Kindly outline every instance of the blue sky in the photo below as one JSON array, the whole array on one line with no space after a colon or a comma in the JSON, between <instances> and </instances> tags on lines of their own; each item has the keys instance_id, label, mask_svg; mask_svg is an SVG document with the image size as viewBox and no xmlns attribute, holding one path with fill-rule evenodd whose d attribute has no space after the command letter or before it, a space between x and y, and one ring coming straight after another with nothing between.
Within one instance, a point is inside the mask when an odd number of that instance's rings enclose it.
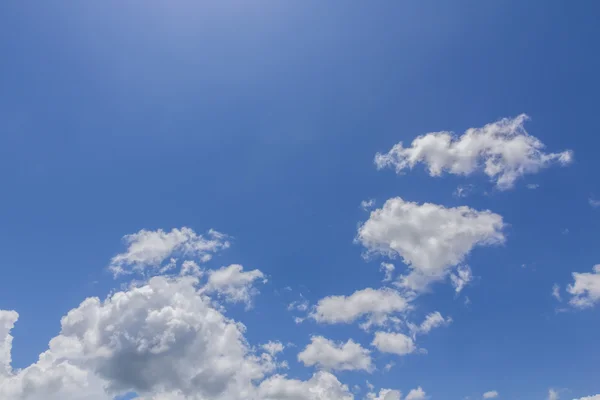
<instances>
[{"instance_id":1,"label":"blue sky","mask_svg":"<svg viewBox=\"0 0 600 400\"><path fill-rule=\"evenodd\" d=\"M260 344L278 340L286 347L277 357L278 366L251 384L261 398L289 399L266 388L278 375L308 385L315 371L333 375L359 400L384 388L401 390L403 399L425 398L412 390L421 387L431 399L477 399L494 390L503 399L571 399L597 395L600 282L592 267L599 263L597 231L600 226L600 189L596 108L599 85L597 2L404 2L228 1L210 3L175 1L3 3L0 7L0 174L2 185L0 310L16 310L19 318L1 313L0 349L11 350L13 367L0 372L0 392L18 399L50 398L46 385L27 397L19 386L25 374L38 364L47 377L56 365L42 366L38 360L52 338L70 336L61 318L90 296L108 300L97 306L107 311L116 291L131 292L147 286L151 275L160 275L176 294L187 282L178 272L184 259L194 259L205 272L196 284L198 301L228 320L244 323L248 357L261 354ZM399 295L411 308L385 314L398 319L361 329L365 316L334 324L317 319L320 301L335 296L349 296L366 288ZM457 144L466 130L527 114L511 134L535 138L546 147L522 154L507 140L492 143L484 137L475 159L458 149L425 150L412 141L431 132L452 131ZM116 380L92 354L66 360L91 375L108 397L136 391L146 399L217 399L218 395L198 387L180 390L164 381L144 394L141 376ZM419 324L436 311L446 322L413 338L417 351L404 355L391 354L372 344L377 331L411 336L410 324ZM310 354L311 337L322 337L337 347L351 339L370 357L372 368L339 367L323 349ZM528 169L505 188L481 166L490 159ZM421 269L439 273L424 290L402 284L402 276ZM243 265L245 284L219 281L211 271L234 264ZM154 238L135 261L124 237L143 230ZM181 247L166 245L150 233L178 234L184 226L203 237L182 238ZM228 235L215 240L230 247L182 251L210 239L209 228ZM487 211L502 222L481 221L478 231L459 209L464 206L480 217ZM464 265L470 266L471 280L458 294L451 278ZM378 169L374 159L402 141L404 150ZM110 268L118 254L124 255L124 268L142 270L113 277ZM96 398L79 390L55 394L61 399ZM392 280L382 283L381 262L395 265ZM156 369L172 370L175 358L158 358ZM443 165L441 176L430 176L431 159ZM157 272L173 256L179 261L173 271ZM385 205L407 206L406 214L387 212ZM438 217L420 219L428 202ZM451 159L455 157L476 163L461 169ZM306 302L307 310L287 310L292 302ZM130 244L142 243L146 235L130 236ZM375 199L372 208L363 211L361 201ZM416 156L413 167L396 163ZM153 258L154 246L170 249ZM442 249L430 244L432 240L448 244ZM502 131L497 123L485 132ZM560 301L551 294L558 284ZM569 150L570 160L557 158Z\"/></svg>"}]
</instances>

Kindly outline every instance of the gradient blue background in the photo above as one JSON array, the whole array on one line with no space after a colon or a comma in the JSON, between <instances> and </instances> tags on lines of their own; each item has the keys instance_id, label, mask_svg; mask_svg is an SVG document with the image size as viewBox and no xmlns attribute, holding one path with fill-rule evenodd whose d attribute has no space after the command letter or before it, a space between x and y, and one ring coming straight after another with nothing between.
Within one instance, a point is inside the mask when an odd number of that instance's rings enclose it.
<instances>
[{"instance_id":1,"label":"gradient blue background","mask_svg":"<svg viewBox=\"0 0 600 400\"><path fill-rule=\"evenodd\" d=\"M322 327L309 323L296 326L285 306L302 292L310 301L379 284L378 260L365 263L353 241L357 224L368 217L359 207L360 200L375 198L380 206L389 197L489 209L502 215L509 224L507 246L475 250L468 261L479 281L464 292L472 301L468 307L443 284L417 302L416 317L436 309L453 317L454 323L421 339L429 355L402 358L389 374L339 373L341 381L407 389L420 385L436 399L460 399L493 389L510 399L544 398L549 387L568 388L566 398L600 393L599 310L559 313L550 294L553 283L569 283L571 271L587 272L600 261L598 235L600 212L588 206L588 197L600 196L598 123L600 3L594 1L393 1L383 2L311 1L112 1L0 3L0 308L17 310L21 317L14 330L14 366L22 367L34 362L60 328L60 317L89 295L105 296L116 284L105 269L111 256L123 250L120 237L139 230L188 226L201 233L211 227L236 237L232 248L213 260L215 266L236 262L264 271L270 278L253 310L233 309L230 314L246 323L252 344L275 338L303 347L314 332L336 339L354 338L366 342L370 337L355 326ZM568 168L552 168L518 182L515 190L482 195L492 187L483 177L433 179L421 167L403 177L374 169L373 154L429 131L466 129L525 112L533 118L526 128L554 151L573 148L576 162ZM294 348L285 353L291 364L290 376L307 377L311 370L298 368ZM451 194L460 183L474 183L478 190L461 200ZM527 190L525 183L540 184L539 190Z\"/></svg>"}]
</instances>

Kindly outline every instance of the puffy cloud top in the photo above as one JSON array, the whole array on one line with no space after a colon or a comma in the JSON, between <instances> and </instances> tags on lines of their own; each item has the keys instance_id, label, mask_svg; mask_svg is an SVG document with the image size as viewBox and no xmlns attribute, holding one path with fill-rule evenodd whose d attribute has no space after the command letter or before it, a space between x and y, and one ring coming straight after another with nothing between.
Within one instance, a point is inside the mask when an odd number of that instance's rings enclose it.
<instances>
[{"instance_id":1,"label":"puffy cloud top","mask_svg":"<svg viewBox=\"0 0 600 400\"><path fill-rule=\"evenodd\" d=\"M568 150L557 153L545 153L543 143L535 137L528 134L523 125L528 119L527 115L522 114L514 118L507 118L488 124L481 128L471 128L458 138L451 132L433 132L420 136L413 140L410 147L404 147L402 142L394 145L390 151L384 154L378 153L375 158L376 168L392 167L399 173L412 168L420 162L426 165L431 176L441 176L443 172L459 175L469 175L482 170L500 190L505 190L513 187L516 180L526 174L532 174L552 164L567 165L572 161L573 155L572 151Z\"/></svg>"}]
</instances>

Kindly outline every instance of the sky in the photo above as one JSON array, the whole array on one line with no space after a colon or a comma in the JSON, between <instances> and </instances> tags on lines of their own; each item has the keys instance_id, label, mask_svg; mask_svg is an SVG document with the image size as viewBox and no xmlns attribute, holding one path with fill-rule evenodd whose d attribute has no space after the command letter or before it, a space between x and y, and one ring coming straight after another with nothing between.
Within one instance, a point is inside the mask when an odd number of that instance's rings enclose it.
<instances>
[{"instance_id":1,"label":"sky","mask_svg":"<svg viewBox=\"0 0 600 400\"><path fill-rule=\"evenodd\" d=\"M598 336L600 332L600 191L597 122L600 5L593 1L400 2L288 1L105 1L99 2L3 2L0 6L0 244L0 400L323 400L600 399Z\"/></svg>"}]
</instances>

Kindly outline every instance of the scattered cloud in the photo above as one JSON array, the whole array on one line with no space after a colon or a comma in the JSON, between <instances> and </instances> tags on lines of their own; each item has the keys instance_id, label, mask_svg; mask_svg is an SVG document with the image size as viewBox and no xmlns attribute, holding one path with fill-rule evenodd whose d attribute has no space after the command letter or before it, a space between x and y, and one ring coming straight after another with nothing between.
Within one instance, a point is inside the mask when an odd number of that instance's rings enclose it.
<instances>
[{"instance_id":1,"label":"scattered cloud","mask_svg":"<svg viewBox=\"0 0 600 400\"><path fill-rule=\"evenodd\" d=\"M600 400L600 394L598 394L596 395L584 397L577 399L573 399L576 400Z\"/></svg>"},{"instance_id":2,"label":"scattered cloud","mask_svg":"<svg viewBox=\"0 0 600 400\"><path fill-rule=\"evenodd\" d=\"M500 394L496 391L489 391L485 393L484 392L483 397L484 399L488 399L497 398L499 395Z\"/></svg>"},{"instance_id":3,"label":"scattered cloud","mask_svg":"<svg viewBox=\"0 0 600 400\"><path fill-rule=\"evenodd\" d=\"M430 176L440 176L445 172L452 174L467 176L480 171L486 174L499 190L512 189L516 180L527 174L533 174L553 164L567 165L573 160L573 152L569 150L558 153L543 153L544 144L537 138L528 134L523 125L529 119L524 113L514 118L505 118L480 128L471 128L458 138L451 132L433 132L420 136L413 140L410 147L405 148L401 142L397 144L386 154L376 153L375 162L378 169L393 167L398 174L420 163L426 164Z\"/></svg>"},{"instance_id":4,"label":"scattered cloud","mask_svg":"<svg viewBox=\"0 0 600 400\"><path fill-rule=\"evenodd\" d=\"M374 367L372 363L369 350L365 349L359 344L350 339L345 343L341 342L337 343L321 336L313 336L310 343L303 351L298 354L298 360L302 362L305 366L316 366L321 369L328 370L336 370L340 371L347 370L359 370L372 371Z\"/></svg>"},{"instance_id":5,"label":"scattered cloud","mask_svg":"<svg viewBox=\"0 0 600 400\"><path fill-rule=\"evenodd\" d=\"M450 208L430 203L419 204L396 197L386 201L383 207L372 212L369 219L359 227L356 241L362 244L370 254L379 254L391 257L401 256L403 261L411 270L409 274L401 277L400 286L419 292L426 290L432 282L444 279L452 267L461 263L474 247L502 244L505 240L503 232L504 225L502 217L487 210L479 211L465 206Z\"/></svg>"},{"instance_id":6,"label":"scattered cloud","mask_svg":"<svg viewBox=\"0 0 600 400\"><path fill-rule=\"evenodd\" d=\"M474 186L470 184L466 184L468 185L461 185L457 186L457 187L453 193L453 196L459 198L464 198L471 194L473 190Z\"/></svg>"},{"instance_id":7,"label":"scattered cloud","mask_svg":"<svg viewBox=\"0 0 600 400\"><path fill-rule=\"evenodd\" d=\"M374 206L376 202L375 199L368 199L370 200L365 200L361 201L360 207L364 210L366 211L370 209Z\"/></svg>"},{"instance_id":8,"label":"scattered cloud","mask_svg":"<svg viewBox=\"0 0 600 400\"><path fill-rule=\"evenodd\" d=\"M593 273L573 273L574 283L567 287L567 291L572 297L569 302L573 306L579 308L585 308L593 306L600 301L600 264L593 266Z\"/></svg>"},{"instance_id":9,"label":"scattered cloud","mask_svg":"<svg viewBox=\"0 0 600 400\"><path fill-rule=\"evenodd\" d=\"M374 346L382 353L390 353L402 356L415 352L417 349L412 338L401 333L384 332L376 332L372 344Z\"/></svg>"},{"instance_id":10,"label":"scattered cloud","mask_svg":"<svg viewBox=\"0 0 600 400\"><path fill-rule=\"evenodd\" d=\"M283 351L285 347L280 341L270 341L260 346L260 347L272 356L276 356L279 353Z\"/></svg>"},{"instance_id":11,"label":"scattered cloud","mask_svg":"<svg viewBox=\"0 0 600 400\"><path fill-rule=\"evenodd\" d=\"M456 273L452 273L450 276L452 284L455 288L455 292L458 294L472 281L473 277L471 269L468 265L462 265L457 267Z\"/></svg>"},{"instance_id":12,"label":"scattered cloud","mask_svg":"<svg viewBox=\"0 0 600 400\"><path fill-rule=\"evenodd\" d=\"M404 297L397 291L387 288L375 289L368 288L354 292L351 296L331 296L320 299L310 316L316 321L320 323L334 324L339 323L351 323L361 318L366 318L366 322L362 325L365 329L373 325L384 325L389 319L390 315L407 311L410 307L409 300Z\"/></svg>"},{"instance_id":13,"label":"scattered cloud","mask_svg":"<svg viewBox=\"0 0 600 400\"><path fill-rule=\"evenodd\" d=\"M289 304L287 308L290 311L296 310L302 312L304 312L308 310L309 306L309 304L307 300L298 300L300 301L295 301Z\"/></svg>"},{"instance_id":14,"label":"scattered cloud","mask_svg":"<svg viewBox=\"0 0 600 400\"><path fill-rule=\"evenodd\" d=\"M368 393L367 395L367 399L370 400L401 400L401 392L397 390L387 389L380 389L379 394L372 392Z\"/></svg>"},{"instance_id":15,"label":"scattered cloud","mask_svg":"<svg viewBox=\"0 0 600 400\"><path fill-rule=\"evenodd\" d=\"M427 399L427 397L425 391L420 387L411 390L406 397L405 400L423 400Z\"/></svg>"},{"instance_id":16,"label":"scattered cloud","mask_svg":"<svg viewBox=\"0 0 600 400\"><path fill-rule=\"evenodd\" d=\"M452 321L452 317L444 318L441 313L436 311L431 313L427 315L424 321L420 325L408 324L410 330L414 338L418 334L428 334L432 329L443 326L448 326Z\"/></svg>"},{"instance_id":17,"label":"scattered cloud","mask_svg":"<svg viewBox=\"0 0 600 400\"><path fill-rule=\"evenodd\" d=\"M552 295L557 301L561 302L562 300L560 292L560 287L558 284L554 284L552 290Z\"/></svg>"},{"instance_id":18,"label":"scattered cloud","mask_svg":"<svg viewBox=\"0 0 600 400\"><path fill-rule=\"evenodd\" d=\"M395 268L393 264L389 263L382 262L380 267L380 271L384 272L385 276L384 277L383 282L388 282L392 280L393 274Z\"/></svg>"},{"instance_id":19,"label":"scattered cloud","mask_svg":"<svg viewBox=\"0 0 600 400\"><path fill-rule=\"evenodd\" d=\"M115 276L134 273L144 273L148 268L160 269L162 263L173 255L182 255L195 258L203 262L210 260L215 252L226 249L230 246L227 235L211 229L205 236L198 234L189 228L185 227L179 229L174 228L170 232L166 232L161 229L155 231L141 230L135 234L126 235L123 239L128 246L127 251L113 257L108 268Z\"/></svg>"},{"instance_id":20,"label":"scattered cloud","mask_svg":"<svg viewBox=\"0 0 600 400\"><path fill-rule=\"evenodd\" d=\"M249 306L251 302L252 297L258 294L258 290L253 286L256 280L261 280L265 283L264 275L261 271L256 269L245 273L242 265L236 264L235 264L215 270L208 271L208 281L203 290L208 293L215 293L229 302L233 303L242 302Z\"/></svg>"},{"instance_id":21,"label":"scattered cloud","mask_svg":"<svg viewBox=\"0 0 600 400\"><path fill-rule=\"evenodd\" d=\"M549 389L548 398L548 400L559 400L559 395L557 391L553 389Z\"/></svg>"},{"instance_id":22,"label":"scattered cloud","mask_svg":"<svg viewBox=\"0 0 600 400\"><path fill-rule=\"evenodd\" d=\"M589 198L588 201L591 207L596 208L600 207L600 200L595 199L593 198Z\"/></svg>"},{"instance_id":23,"label":"scattered cloud","mask_svg":"<svg viewBox=\"0 0 600 400\"><path fill-rule=\"evenodd\" d=\"M540 185L538 184L527 184L526 187L531 190L534 190L540 187Z\"/></svg>"}]
</instances>

